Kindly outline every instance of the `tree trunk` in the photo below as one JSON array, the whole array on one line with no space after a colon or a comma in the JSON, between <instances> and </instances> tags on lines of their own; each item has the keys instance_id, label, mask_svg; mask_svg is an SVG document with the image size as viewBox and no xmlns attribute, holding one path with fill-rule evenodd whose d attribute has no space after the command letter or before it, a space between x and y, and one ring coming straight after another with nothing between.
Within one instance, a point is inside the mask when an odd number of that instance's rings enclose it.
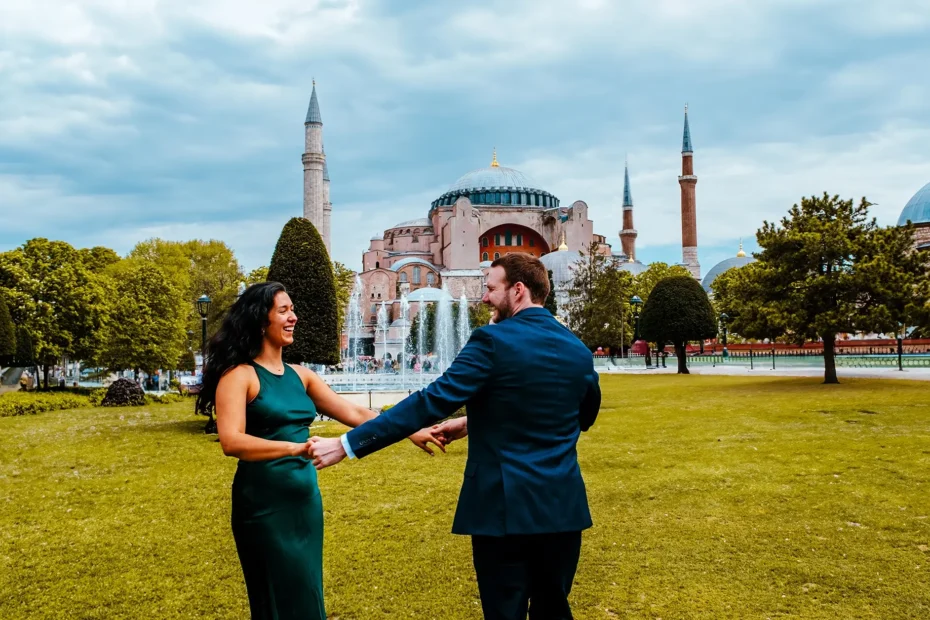
<instances>
[{"instance_id":1,"label":"tree trunk","mask_svg":"<svg viewBox=\"0 0 930 620\"><path fill-rule=\"evenodd\" d=\"M43 372L43 388L48 391L49 383L49 379L50 369L49 364L42 364Z\"/></svg>"},{"instance_id":2,"label":"tree trunk","mask_svg":"<svg viewBox=\"0 0 930 620\"><path fill-rule=\"evenodd\" d=\"M678 374L691 374L687 366L685 342L675 342L674 345L675 350L678 361Z\"/></svg>"},{"instance_id":3,"label":"tree trunk","mask_svg":"<svg viewBox=\"0 0 930 620\"><path fill-rule=\"evenodd\" d=\"M823 336L823 354L825 370L824 379L824 384L839 384L836 370L835 353L835 335Z\"/></svg>"}]
</instances>

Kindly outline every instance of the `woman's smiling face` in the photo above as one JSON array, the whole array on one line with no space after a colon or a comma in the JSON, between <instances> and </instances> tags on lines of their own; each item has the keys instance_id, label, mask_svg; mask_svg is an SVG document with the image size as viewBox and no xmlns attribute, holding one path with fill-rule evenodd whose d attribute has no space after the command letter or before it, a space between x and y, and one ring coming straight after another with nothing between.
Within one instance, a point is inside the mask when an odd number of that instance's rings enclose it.
<instances>
[{"instance_id":1,"label":"woman's smiling face","mask_svg":"<svg viewBox=\"0 0 930 620\"><path fill-rule=\"evenodd\" d=\"M264 337L272 344L279 347L283 347L292 344L294 339L293 330L297 320L292 301L286 292L280 291L275 296L273 306L268 315L268 325L265 329Z\"/></svg>"}]
</instances>

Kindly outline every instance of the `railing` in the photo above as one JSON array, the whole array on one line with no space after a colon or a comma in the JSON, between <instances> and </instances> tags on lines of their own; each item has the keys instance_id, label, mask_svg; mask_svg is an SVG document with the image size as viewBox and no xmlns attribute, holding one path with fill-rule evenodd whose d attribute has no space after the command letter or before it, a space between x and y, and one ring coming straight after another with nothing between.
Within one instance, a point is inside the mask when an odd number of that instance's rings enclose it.
<instances>
[{"instance_id":1,"label":"railing","mask_svg":"<svg viewBox=\"0 0 930 620\"><path fill-rule=\"evenodd\" d=\"M694 355L687 358L688 365L735 366L753 369L763 369L776 370L780 367L814 367L823 368L823 351L784 351L776 349L760 349L760 350L732 352L725 358L722 354L710 355ZM898 354L867 355L843 353L835 356L836 367L857 368L897 368L899 364ZM903 368L930 368L930 354L918 353L910 353L901 355L900 366Z\"/></svg>"}]
</instances>

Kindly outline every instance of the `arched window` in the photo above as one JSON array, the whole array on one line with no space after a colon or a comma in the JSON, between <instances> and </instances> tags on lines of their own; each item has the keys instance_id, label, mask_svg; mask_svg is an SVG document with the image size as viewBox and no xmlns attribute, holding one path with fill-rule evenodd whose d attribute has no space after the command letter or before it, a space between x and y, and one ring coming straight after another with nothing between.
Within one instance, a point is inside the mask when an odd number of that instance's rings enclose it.
<instances>
[{"instance_id":1,"label":"arched window","mask_svg":"<svg viewBox=\"0 0 930 620\"><path fill-rule=\"evenodd\" d=\"M496 260L500 258L500 254L499 252L495 252L494 255L494 260Z\"/></svg>"},{"instance_id":2,"label":"arched window","mask_svg":"<svg viewBox=\"0 0 930 620\"><path fill-rule=\"evenodd\" d=\"M509 192L504 192L501 194L502 200L502 204L508 205L511 204L511 196Z\"/></svg>"},{"instance_id":3,"label":"arched window","mask_svg":"<svg viewBox=\"0 0 930 620\"><path fill-rule=\"evenodd\" d=\"M508 231L505 231L505 245L507 246L511 246L512 244L512 234L510 230L506 230Z\"/></svg>"},{"instance_id":4,"label":"arched window","mask_svg":"<svg viewBox=\"0 0 930 620\"><path fill-rule=\"evenodd\" d=\"M417 285L421 283L421 270L419 266L413 268L413 284L417 284Z\"/></svg>"},{"instance_id":5,"label":"arched window","mask_svg":"<svg viewBox=\"0 0 930 620\"><path fill-rule=\"evenodd\" d=\"M516 236L516 244L517 246L521 246L523 245L523 241L522 234L518 233Z\"/></svg>"},{"instance_id":6,"label":"arched window","mask_svg":"<svg viewBox=\"0 0 930 620\"><path fill-rule=\"evenodd\" d=\"M434 283L435 276L433 272L429 271L427 273L427 285L431 287Z\"/></svg>"},{"instance_id":7,"label":"arched window","mask_svg":"<svg viewBox=\"0 0 930 620\"><path fill-rule=\"evenodd\" d=\"M493 203L496 204L500 204L501 202L501 193L499 192L495 192L493 196Z\"/></svg>"},{"instance_id":8,"label":"arched window","mask_svg":"<svg viewBox=\"0 0 930 620\"><path fill-rule=\"evenodd\" d=\"M402 272L399 279L401 283L407 283L408 281L407 273L406 272Z\"/></svg>"},{"instance_id":9,"label":"arched window","mask_svg":"<svg viewBox=\"0 0 930 620\"><path fill-rule=\"evenodd\" d=\"M376 261L375 264L375 268L378 269L380 265L379 266L379 261Z\"/></svg>"},{"instance_id":10,"label":"arched window","mask_svg":"<svg viewBox=\"0 0 930 620\"><path fill-rule=\"evenodd\" d=\"M482 247L489 247L489 241L487 236L483 236L485 237L482 237Z\"/></svg>"},{"instance_id":11,"label":"arched window","mask_svg":"<svg viewBox=\"0 0 930 620\"><path fill-rule=\"evenodd\" d=\"M482 261L487 261L489 260L489 256L488 252L483 252L482 255Z\"/></svg>"},{"instance_id":12,"label":"arched window","mask_svg":"<svg viewBox=\"0 0 930 620\"><path fill-rule=\"evenodd\" d=\"M419 229L415 229L413 232L413 236L412 240L413 242L417 242L418 241L418 237L420 232Z\"/></svg>"},{"instance_id":13,"label":"arched window","mask_svg":"<svg viewBox=\"0 0 930 620\"><path fill-rule=\"evenodd\" d=\"M530 237L532 238L529 238L529 247L535 247L535 245L534 238Z\"/></svg>"},{"instance_id":14,"label":"arched window","mask_svg":"<svg viewBox=\"0 0 930 620\"><path fill-rule=\"evenodd\" d=\"M495 235L495 245L497 246L501 245L501 237L499 233L498 233L496 234Z\"/></svg>"}]
</instances>

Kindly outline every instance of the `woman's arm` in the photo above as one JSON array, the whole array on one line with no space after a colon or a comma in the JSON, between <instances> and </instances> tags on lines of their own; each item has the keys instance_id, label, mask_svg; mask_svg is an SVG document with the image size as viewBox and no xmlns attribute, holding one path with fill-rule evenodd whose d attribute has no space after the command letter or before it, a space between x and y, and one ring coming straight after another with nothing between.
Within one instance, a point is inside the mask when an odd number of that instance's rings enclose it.
<instances>
[{"instance_id":1,"label":"woman's arm","mask_svg":"<svg viewBox=\"0 0 930 620\"><path fill-rule=\"evenodd\" d=\"M217 387L215 406L217 427L221 446L225 455L235 457L245 461L265 461L290 456L309 456L309 443L300 443L266 440L245 433L246 421L245 412L249 394L249 387L252 382L258 383L254 370L245 366L240 366L223 375Z\"/></svg>"}]
</instances>

